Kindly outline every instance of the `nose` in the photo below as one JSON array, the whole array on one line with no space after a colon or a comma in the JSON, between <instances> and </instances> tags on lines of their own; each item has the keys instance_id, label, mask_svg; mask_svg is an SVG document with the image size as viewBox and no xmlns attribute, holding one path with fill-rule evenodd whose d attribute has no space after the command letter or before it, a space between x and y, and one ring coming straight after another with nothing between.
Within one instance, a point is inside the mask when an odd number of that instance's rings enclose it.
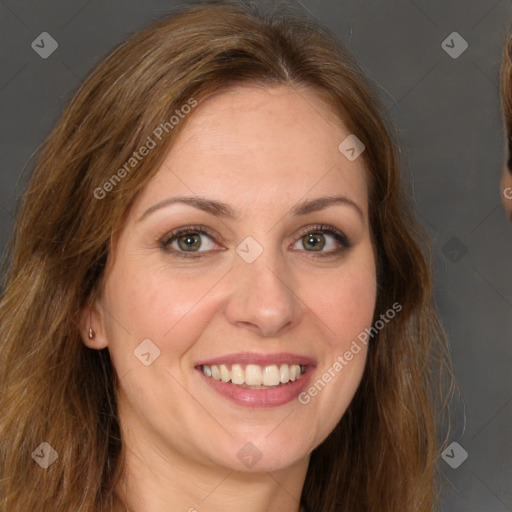
<instances>
[{"instance_id":1,"label":"nose","mask_svg":"<svg viewBox=\"0 0 512 512\"><path fill-rule=\"evenodd\" d=\"M280 335L298 323L303 313L303 305L294 288L293 278L290 272L286 270L284 263L279 261L277 255L270 258L265 250L262 255L254 262L248 263L240 259L235 263L236 268L231 273L231 293L225 311L229 322L235 326L248 329L264 337L271 337Z\"/></svg>"}]
</instances>

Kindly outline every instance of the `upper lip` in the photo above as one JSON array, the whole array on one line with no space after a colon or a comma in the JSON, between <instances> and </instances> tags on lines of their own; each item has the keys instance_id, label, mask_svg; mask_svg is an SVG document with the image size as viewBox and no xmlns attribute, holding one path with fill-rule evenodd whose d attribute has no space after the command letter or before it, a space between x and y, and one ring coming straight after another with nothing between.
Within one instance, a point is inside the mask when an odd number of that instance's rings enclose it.
<instances>
[{"instance_id":1,"label":"upper lip","mask_svg":"<svg viewBox=\"0 0 512 512\"><path fill-rule=\"evenodd\" d=\"M195 366L209 365L232 364L240 363L243 364L254 364L264 366L275 364L294 364L308 366L314 366L315 362L312 358L301 355L289 353L283 353L267 354L244 352L245 353L230 354L196 362Z\"/></svg>"}]
</instances>

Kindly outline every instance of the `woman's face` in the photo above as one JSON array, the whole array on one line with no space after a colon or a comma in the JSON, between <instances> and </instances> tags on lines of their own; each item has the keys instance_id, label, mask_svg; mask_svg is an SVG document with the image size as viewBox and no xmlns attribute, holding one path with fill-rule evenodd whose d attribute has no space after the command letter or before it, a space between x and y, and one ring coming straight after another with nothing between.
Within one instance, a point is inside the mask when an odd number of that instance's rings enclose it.
<instances>
[{"instance_id":1,"label":"woman's face","mask_svg":"<svg viewBox=\"0 0 512 512\"><path fill-rule=\"evenodd\" d=\"M160 169L135 202L106 269L100 299L90 318L97 337L86 344L97 349L107 345L119 380L118 409L125 440L140 457L155 453L174 464L178 461L245 471L268 471L307 463L310 452L328 436L345 412L359 384L365 364L367 348L360 342L357 354L352 343L372 322L376 297L376 269L369 224L366 174L362 157L351 161L337 148L351 133L313 92L282 87L264 88L246 86L229 90L200 104L191 114Z\"/></svg>"}]
</instances>

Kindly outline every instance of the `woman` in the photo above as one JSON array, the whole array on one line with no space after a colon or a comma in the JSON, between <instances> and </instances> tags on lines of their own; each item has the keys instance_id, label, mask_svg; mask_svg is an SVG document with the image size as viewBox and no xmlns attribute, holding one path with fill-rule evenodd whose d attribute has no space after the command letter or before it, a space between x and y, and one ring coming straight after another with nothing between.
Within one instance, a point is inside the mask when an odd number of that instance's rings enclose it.
<instances>
[{"instance_id":1,"label":"woman","mask_svg":"<svg viewBox=\"0 0 512 512\"><path fill-rule=\"evenodd\" d=\"M358 67L329 32L290 12L270 14L239 2L219 1L189 5L136 35L109 55L83 83L45 144L16 222L0 308L2 353L1 510L116 511L334 511L433 511L437 494L436 392L448 360L431 297L429 262L420 249L421 233L404 200L395 148L374 92Z\"/></svg>"},{"instance_id":2,"label":"woman","mask_svg":"<svg viewBox=\"0 0 512 512\"><path fill-rule=\"evenodd\" d=\"M509 33L505 45L501 68L501 88L506 138L506 148L507 158L503 173L501 184L502 200L504 206L510 218L512 219L512 33Z\"/></svg>"}]
</instances>

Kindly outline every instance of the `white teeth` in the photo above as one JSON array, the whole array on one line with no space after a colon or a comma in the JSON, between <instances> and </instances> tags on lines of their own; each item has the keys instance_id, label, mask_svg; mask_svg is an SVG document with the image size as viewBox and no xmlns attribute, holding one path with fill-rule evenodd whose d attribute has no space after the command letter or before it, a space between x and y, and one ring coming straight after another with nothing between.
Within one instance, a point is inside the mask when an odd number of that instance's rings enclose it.
<instances>
[{"instance_id":1,"label":"white teeth","mask_svg":"<svg viewBox=\"0 0 512 512\"><path fill-rule=\"evenodd\" d=\"M219 369L216 365L212 365L211 368L212 378L216 380L220 380L221 378L220 370Z\"/></svg>"},{"instance_id":2,"label":"white teeth","mask_svg":"<svg viewBox=\"0 0 512 512\"><path fill-rule=\"evenodd\" d=\"M289 380L289 366L285 364L282 364L280 367L280 382L283 383L287 383Z\"/></svg>"},{"instance_id":3,"label":"white teeth","mask_svg":"<svg viewBox=\"0 0 512 512\"><path fill-rule=\"evenodd\" d=\"M277 386L280 382L280 375L278 367L274 365L264 367L263 376L263 380L262 384L266 386Z\"/></svg>"},{"instance_id":4,"label":"white teeth","mask_svg":"<svg viewBox=\"0 0 512 512\"><path fill-rule=\"evenodd\" d=\"M205 376L225 382L231 382L232 384L259 387L265 386L272 387L297 380L305 373L307 367L295 364L290 365L288 364L259 366L254 364L248 364L244 369L241 364L233 364L230 370L224 363L220 365L202 365L202 369Z\"/></svg>"},{"instance_id":5,"label":"white teeth","mask_svg":"<svg viewBox=\"0 0 512 512\"><path fill-rule=\"evenodd\" d=\"M233 384L235 384L239 385L244 383L244 371L241 366L241 365L237 364L233 364L235 365L232 365L231 376L231 380Z\"/></svg>"},{"instance_id":6,"label":"white teeth","mask_svg":"<svg viewBox=\"0 0 512 512\"><path fill-rule=\"evenodd\" d=\"M227 368L225 365L220 365L220 370L221 380L224 382L228 382L231 378L231 373Z\"/></svg>"},{"instance_id":7,"label":"white teeth","mask_svg":"<svg viewBox=\"0 0 512 512\"><path fill-rule=\"evenodd\" d=\"M244 380L247 385L262 385L262 372L261 367L257 365L249 364L245 370L245 378Z\"/></svg>"}]
</instances>

